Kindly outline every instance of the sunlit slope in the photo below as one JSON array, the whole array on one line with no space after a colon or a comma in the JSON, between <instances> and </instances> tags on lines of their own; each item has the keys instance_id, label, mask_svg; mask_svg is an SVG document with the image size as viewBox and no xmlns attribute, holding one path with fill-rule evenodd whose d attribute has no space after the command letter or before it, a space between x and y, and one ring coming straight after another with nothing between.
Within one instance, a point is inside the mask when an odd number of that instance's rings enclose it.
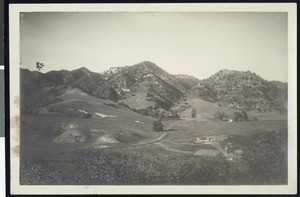
<instances>
[{"instance_id":1,"label":"sunlit slope","mask_svg":"<svg viewBox=\"0 0 300 197\"><path fill-rule=\"evenodd\" d=\"M76 89L70 89L60 96L61 101L38 109L38 114L30 115L25 115L22 119L23 123L22 130L24 133L24 142L41 142L63 144L76 144L85 145L91 147L106 147L123 146L127 144L136 143L145 139L157 137L158 134L152 131L152 123L154 119L150 117L140 115L126 108L118 106L118 104L113 102L96 98L88 95L80 90L75 88ZM90 113L91 117L85 115Z\"/></svg>"}]
</instances>

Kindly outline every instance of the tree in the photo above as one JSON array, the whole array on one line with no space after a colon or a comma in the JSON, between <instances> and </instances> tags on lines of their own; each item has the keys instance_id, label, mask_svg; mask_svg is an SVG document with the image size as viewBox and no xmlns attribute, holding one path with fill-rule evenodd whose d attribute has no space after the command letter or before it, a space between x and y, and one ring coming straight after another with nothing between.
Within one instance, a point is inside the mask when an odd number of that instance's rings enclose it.
<instances>
[{"instance_id":1,"label":"tree","mask_svg":"<svg viewBox=\"0 0 300 197\"><path fill-rule=\"evenodd\" d=\"M233 115L233 120L236 121L248 121L249 119L247 114L245 110L242 110L242 112L234 112Z\"/></svg>"},{"instance_id":2,"label":"tree","mask_svg":"<svg viewBox=\"0 0 300 197\"><path fill-rule=\"evenodd\" d=\"M223 120L224 119L226 115L225 116L225 112L216 111L218 112L215 113L215 117L220 120Z\"/></svg>"},{"instance_id":3,"label":"tree","mask_svg":"<svg viewBox=\"0 0 300 197\"><path fill-rule=\"evenodd\" d=\"M36 62L36 69L40 71L44 66L44 64L39 62Z\"/></svg>"},{"instance_id":4,"label":"tree","mask_svg":"<svg viewBox=\"0 0 300 197\"><path fill-rule=\"evenodd\" d=\"M250 120L248 118L248 116L245 110L242 110L242 114L245 121L246 121Z\"/></svg>"},{"instance_id":5,"label":"tree","mask_svg":"<svg viewBox=\"0 0 300 197\"><path fill-rule=\"evenodd\" d=\"M149 116L150 114L149 115L149 110L147 109L142 109L141 108L140 113L145 116Z\"/></svg>"},{"instance_id":6,"label":"tree","mask_svg":"<svg viewBox=\"0 0 300 197\"><path fill-rule=\"evenodd\" d=\"M109 96L110 100L115 101L117 101L119 97L118 93L117 92L114 87L110 87L109 90Z\"/></svg>"},{"instance_id":7,"label":"tree","mask_svg":"<svg viewBox=\"0 0 300 197\"><path fill-rule=\"evenodd\" d=\"M172 111L171 109L171 118L176 119L180 119L180 114L179 116L177 109L176 111Z\"/></svg>"},{"instance_id":8,"label":"tree","mask_svg":"<svg viewBox=\"0 0 300 197\"><path fill-rule=\"evenodd\" d=\"M258 121L258 118L257 117L253 117L252 120L254 121Z\"/></svg>"},{"instance_id":9,"label":"tree","mask_svg":"<svg viewBox=\"0 0 300 197\"><path fill-rule=\"evenodd\" d=\"M196 116L197 112L195 108L193 108L191 114L192 118L196 118Z\"/></svg>"},{"instance_id":10,"label":"tree","mask_svg":"<svg viewBox=\"0 0 300 197\"><path fill-rule=\"evenodd\" d=\"M84 113L83 116L83 118L91 118L93 116L89 113Z\"/></svg>"},{"instance_id":11,"label":"tree","mask_svg":"<svg viewBox=\"0 0 300 197\"><path fill-rule=\"evenodd\" d=\"M237 111L233 112L233 120L236 121L241 121L243 118L243 116L241 112L235 112Z\"/></svg>"},{"instance_id":12,"label":"tree","mask_svg":"<svg viewBox=\"0 0 300 197\"><path fill-rule=\"evenodd\" d=\"M166 113L163 111L161 111L159 115L159 119L165 119L166 117Z\"/></svg>"},{"instance_id":13,"label":"tree","mask_svg":"<svg viewBox=\"0 0 300 197\"><path fill-rule=\"evenodd\" d=\"M158 132L159 131L163 131L163 123L162 125L161 120L156 120L158 121L154 121L153 124L153 131Z\"/></svg>"}]
</instances>

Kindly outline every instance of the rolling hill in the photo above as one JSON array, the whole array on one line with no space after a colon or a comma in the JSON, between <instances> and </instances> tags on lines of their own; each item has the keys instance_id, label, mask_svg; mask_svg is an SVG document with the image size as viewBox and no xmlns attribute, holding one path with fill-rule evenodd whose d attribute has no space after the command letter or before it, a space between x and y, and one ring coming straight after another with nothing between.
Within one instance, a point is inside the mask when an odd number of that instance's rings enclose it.
<instances>
[{"instance_id":1,"label":"rolling hill","mask_svg":"<svg viewBox=\"0 0 300 197\"><path fill-rule=\"evenodd\" d=\"M189 93L198 96L204 100L214 103L218 103L219 106L222 106L236 109L253 110L263 111L278 110L283 112L286 111L287 105L287 91L277 86L273 83L263 79L259 76L249 71L245 72L230 70L221 70L215 74L210 77L206 79L201 80Z\"/></svg>"},{"instance_id":2,"label":"rolling hill","mask_svg":"<svg viewBox=\"0 0 300 197\"><path fill-rule=\"evenodd\" d=\"M68 87L60 96L61 100L51 104L33 108L38 113L23 114L21 119L22 141L22 155L38 155L52 152L79 149L86 147L93 148L121 147L130 144L139 142L143 140L151 139L159 135L152 131L152 124L154 118L135 113L125 107L120 106L116 103L112 101L100 99L89 95L77 88L72 88ZM90 114L90 116L85 115Z\"/></svg>"}]
</instances>

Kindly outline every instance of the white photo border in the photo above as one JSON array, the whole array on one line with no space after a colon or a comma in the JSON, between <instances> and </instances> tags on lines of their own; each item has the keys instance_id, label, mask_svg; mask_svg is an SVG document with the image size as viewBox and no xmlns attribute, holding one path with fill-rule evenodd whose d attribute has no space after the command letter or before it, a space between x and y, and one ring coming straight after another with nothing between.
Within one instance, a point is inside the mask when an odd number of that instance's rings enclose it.
<instances>
[{"instance_id":1,"label":"white photo border","mask_svg":"<svg viewBox=\"0 0 300 197\"><path fill-rule=\"evenodd\" d=\"M9 39L10 105L10 152L11 178L10 182L11 194L113 194L293 194L297 193L297 11L297 7L296 3L215 3L184 3L152 4L149 3L145 4L9 4ZM282 185L210 185L187 186L178 185L150 186L121 185L123 186L105 185L55 185L51 186L41 185L37 186L29 185L20 185L19 178L19 165L20 159L16 151L19 147L19 121L16 122L20 115L20 106L19 101L20 95L20 76L19 72L20 54L20 33L19 16L21 12L287 12L288 14L288 185Z\"/></svg>"}]
</instances>

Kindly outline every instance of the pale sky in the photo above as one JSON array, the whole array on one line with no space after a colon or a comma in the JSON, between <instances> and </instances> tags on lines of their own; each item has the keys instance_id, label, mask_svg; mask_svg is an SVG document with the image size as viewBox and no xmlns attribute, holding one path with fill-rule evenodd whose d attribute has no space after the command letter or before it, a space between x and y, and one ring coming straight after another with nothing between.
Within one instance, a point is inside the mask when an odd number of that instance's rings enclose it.
<instances>
[{"instance_id":1,"label":"pale sky","mask_svg":"<svg viewBox=\"0 0 300 197\"><path fill-rule=\"evenodd\" d=\"M34 69L36 61L43 62L45 66L42 72L65 69L72 70L83 66L94 72L101 72L116 66L129 66L146 60L151 61L171 74L185 74L194 76L200 79L206 78L222 69L246 71L251 71L268 80L274 80L287 81L287 13L203 13L196 13L21 13L20 42L21 63L25 68Z\"/></svg>"}]
</instances>

